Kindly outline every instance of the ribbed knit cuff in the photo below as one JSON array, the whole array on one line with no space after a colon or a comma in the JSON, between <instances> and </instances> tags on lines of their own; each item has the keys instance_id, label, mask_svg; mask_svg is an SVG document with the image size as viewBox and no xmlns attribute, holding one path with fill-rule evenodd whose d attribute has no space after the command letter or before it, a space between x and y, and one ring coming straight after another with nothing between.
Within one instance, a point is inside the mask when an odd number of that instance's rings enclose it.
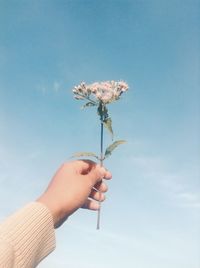
<instances>
[{"instance_id":1,"label":"ribbed knit cuff","mask_svg":"<svg viewBox=\"0 0 200 268\"><path fill-rule=\"evenodd\" d=\"M39 262L52 251L55 247L55 235L52 216L49 210L42 204L38 202L34 202L29 204L11 216L6 219L0 226L0 239L12 247L14 252L14 267L26 268L30 267L36 267Z\"/></svg>"}]
</instances>

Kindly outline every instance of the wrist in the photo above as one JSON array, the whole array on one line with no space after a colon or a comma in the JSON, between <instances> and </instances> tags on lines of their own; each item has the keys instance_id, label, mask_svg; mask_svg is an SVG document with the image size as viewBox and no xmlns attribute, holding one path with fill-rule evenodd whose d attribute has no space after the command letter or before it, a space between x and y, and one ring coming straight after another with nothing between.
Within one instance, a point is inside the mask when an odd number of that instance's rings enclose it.
<instances>
[{"instance_id":1,"label":"wrist","mask_svg":"<svg viewBox=\"0 0 200 268\"><path fill-rule=\"evenodd\" d=\"M39 197L36 201L42 204L47 207L51 214L53 219L54 227L54 228L58 228L62 223L61 223L63 216L62 217L63 213L59 208L60 207L56 205L54 201L53 203L50 198L48 198L44 193L43 195ZM65 217L65 221L67 218L68 217Z\"/></svg>"}]
</instances>

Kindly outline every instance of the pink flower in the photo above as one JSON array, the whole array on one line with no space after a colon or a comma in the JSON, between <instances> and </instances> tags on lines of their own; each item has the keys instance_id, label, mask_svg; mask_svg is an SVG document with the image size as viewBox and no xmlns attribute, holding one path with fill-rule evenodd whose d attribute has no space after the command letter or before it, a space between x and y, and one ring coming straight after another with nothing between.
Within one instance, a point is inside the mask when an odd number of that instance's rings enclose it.
<instances>
[{"instance_id":1,"label":"pink flower","mask_svg":"<svg viewBox=\"0 0 200 268\"><path fill-rule=\"evenodd\" d=\"M128 84L123 81L115 82L117 81L106 81L102 82L96 82L92 84L88 85L87 85L83 82L79 85L74 87L73 92L75 95L75 99L79 99L86 98L84 99L92 98L93 101L103 102L104 104L108 104L119 99L122 93L128 90Z\"/></svg>"}]
</instances>

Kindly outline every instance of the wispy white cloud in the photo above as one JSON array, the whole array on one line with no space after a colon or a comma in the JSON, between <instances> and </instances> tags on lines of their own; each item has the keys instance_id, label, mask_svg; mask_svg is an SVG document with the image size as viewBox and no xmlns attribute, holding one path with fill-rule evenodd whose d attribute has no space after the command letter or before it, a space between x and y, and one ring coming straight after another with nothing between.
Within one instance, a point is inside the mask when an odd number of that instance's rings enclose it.
<instances>
[{"instance_id":1,"label":"wispy white cloud","mask_svg":"<svg viewBox=\"0 0 200 268\"><path fill-rule=\"evenodd\" d=\"M57 81L56 80L53 84L53 89L56 93L57 92L61 89L61 83Z\"/></svg>"},{"instance_id":2,"label":"wispy white cloud","mask_svg":"<svg viewBox=\"0 0 200 268\"><path fill-rule=\"evenodd\" d=\"M181 193L177 193L176 196L177 202L179 202L181 207L199 208L200 208L200 195L199 193L191 192L179 192Z\"/></svg>"},{"instance_id":3,"label":"wispy white cloud","mask_svg":"<svg viewBox=\"0 0 200 268\"><path fill-rule=\"evenodd\" d=\"M62 83L56 80L52 83L42 83L36 86L36 90L37 90L43 94L44 95L48 92L54 92L56 93L61 90L61 87Z\"/></svg>"},{"instance_id":4,"label":"wispy white cloud","mask_svg":"<svg viewBox=\"0 0 200 268\"><path fill-rule=\"evenodd\" d=\"M179 170L171 171L170 164L168 161L160 157L154 157L140 156L138 157L131 157L130 161L139 171L142 176L151 180L157 187L162 193L164 195L172 202L177 206L185 207L200 208L200 194L194 182L196 182L198 174L196 174L191 170Z\"/></svg>"}]
</instances>

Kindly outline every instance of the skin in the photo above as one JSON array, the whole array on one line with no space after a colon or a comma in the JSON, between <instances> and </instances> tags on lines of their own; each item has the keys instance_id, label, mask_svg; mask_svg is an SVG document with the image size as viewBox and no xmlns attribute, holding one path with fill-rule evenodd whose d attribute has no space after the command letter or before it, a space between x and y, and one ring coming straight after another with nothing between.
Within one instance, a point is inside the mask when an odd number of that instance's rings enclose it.
<instances>
[{"instance_id":1,"label":"skin","mask_svg":"<svg viewBox=\"0 0 200 268\"><path fill-rule=\"evenodd\" d=\"M68 162L62 165L55 174L46 190L36 201L43 204L48 207L52 214L55 228L59 227L66 219L78 209L82 207L87 209L94 210L99 210L99 201L105 201L105 193L108 188L104 180L108 180L112 177L111 173L104 168L92 161L88 160L78 160L76 161Z\"/></svg>"}]
</instances>

